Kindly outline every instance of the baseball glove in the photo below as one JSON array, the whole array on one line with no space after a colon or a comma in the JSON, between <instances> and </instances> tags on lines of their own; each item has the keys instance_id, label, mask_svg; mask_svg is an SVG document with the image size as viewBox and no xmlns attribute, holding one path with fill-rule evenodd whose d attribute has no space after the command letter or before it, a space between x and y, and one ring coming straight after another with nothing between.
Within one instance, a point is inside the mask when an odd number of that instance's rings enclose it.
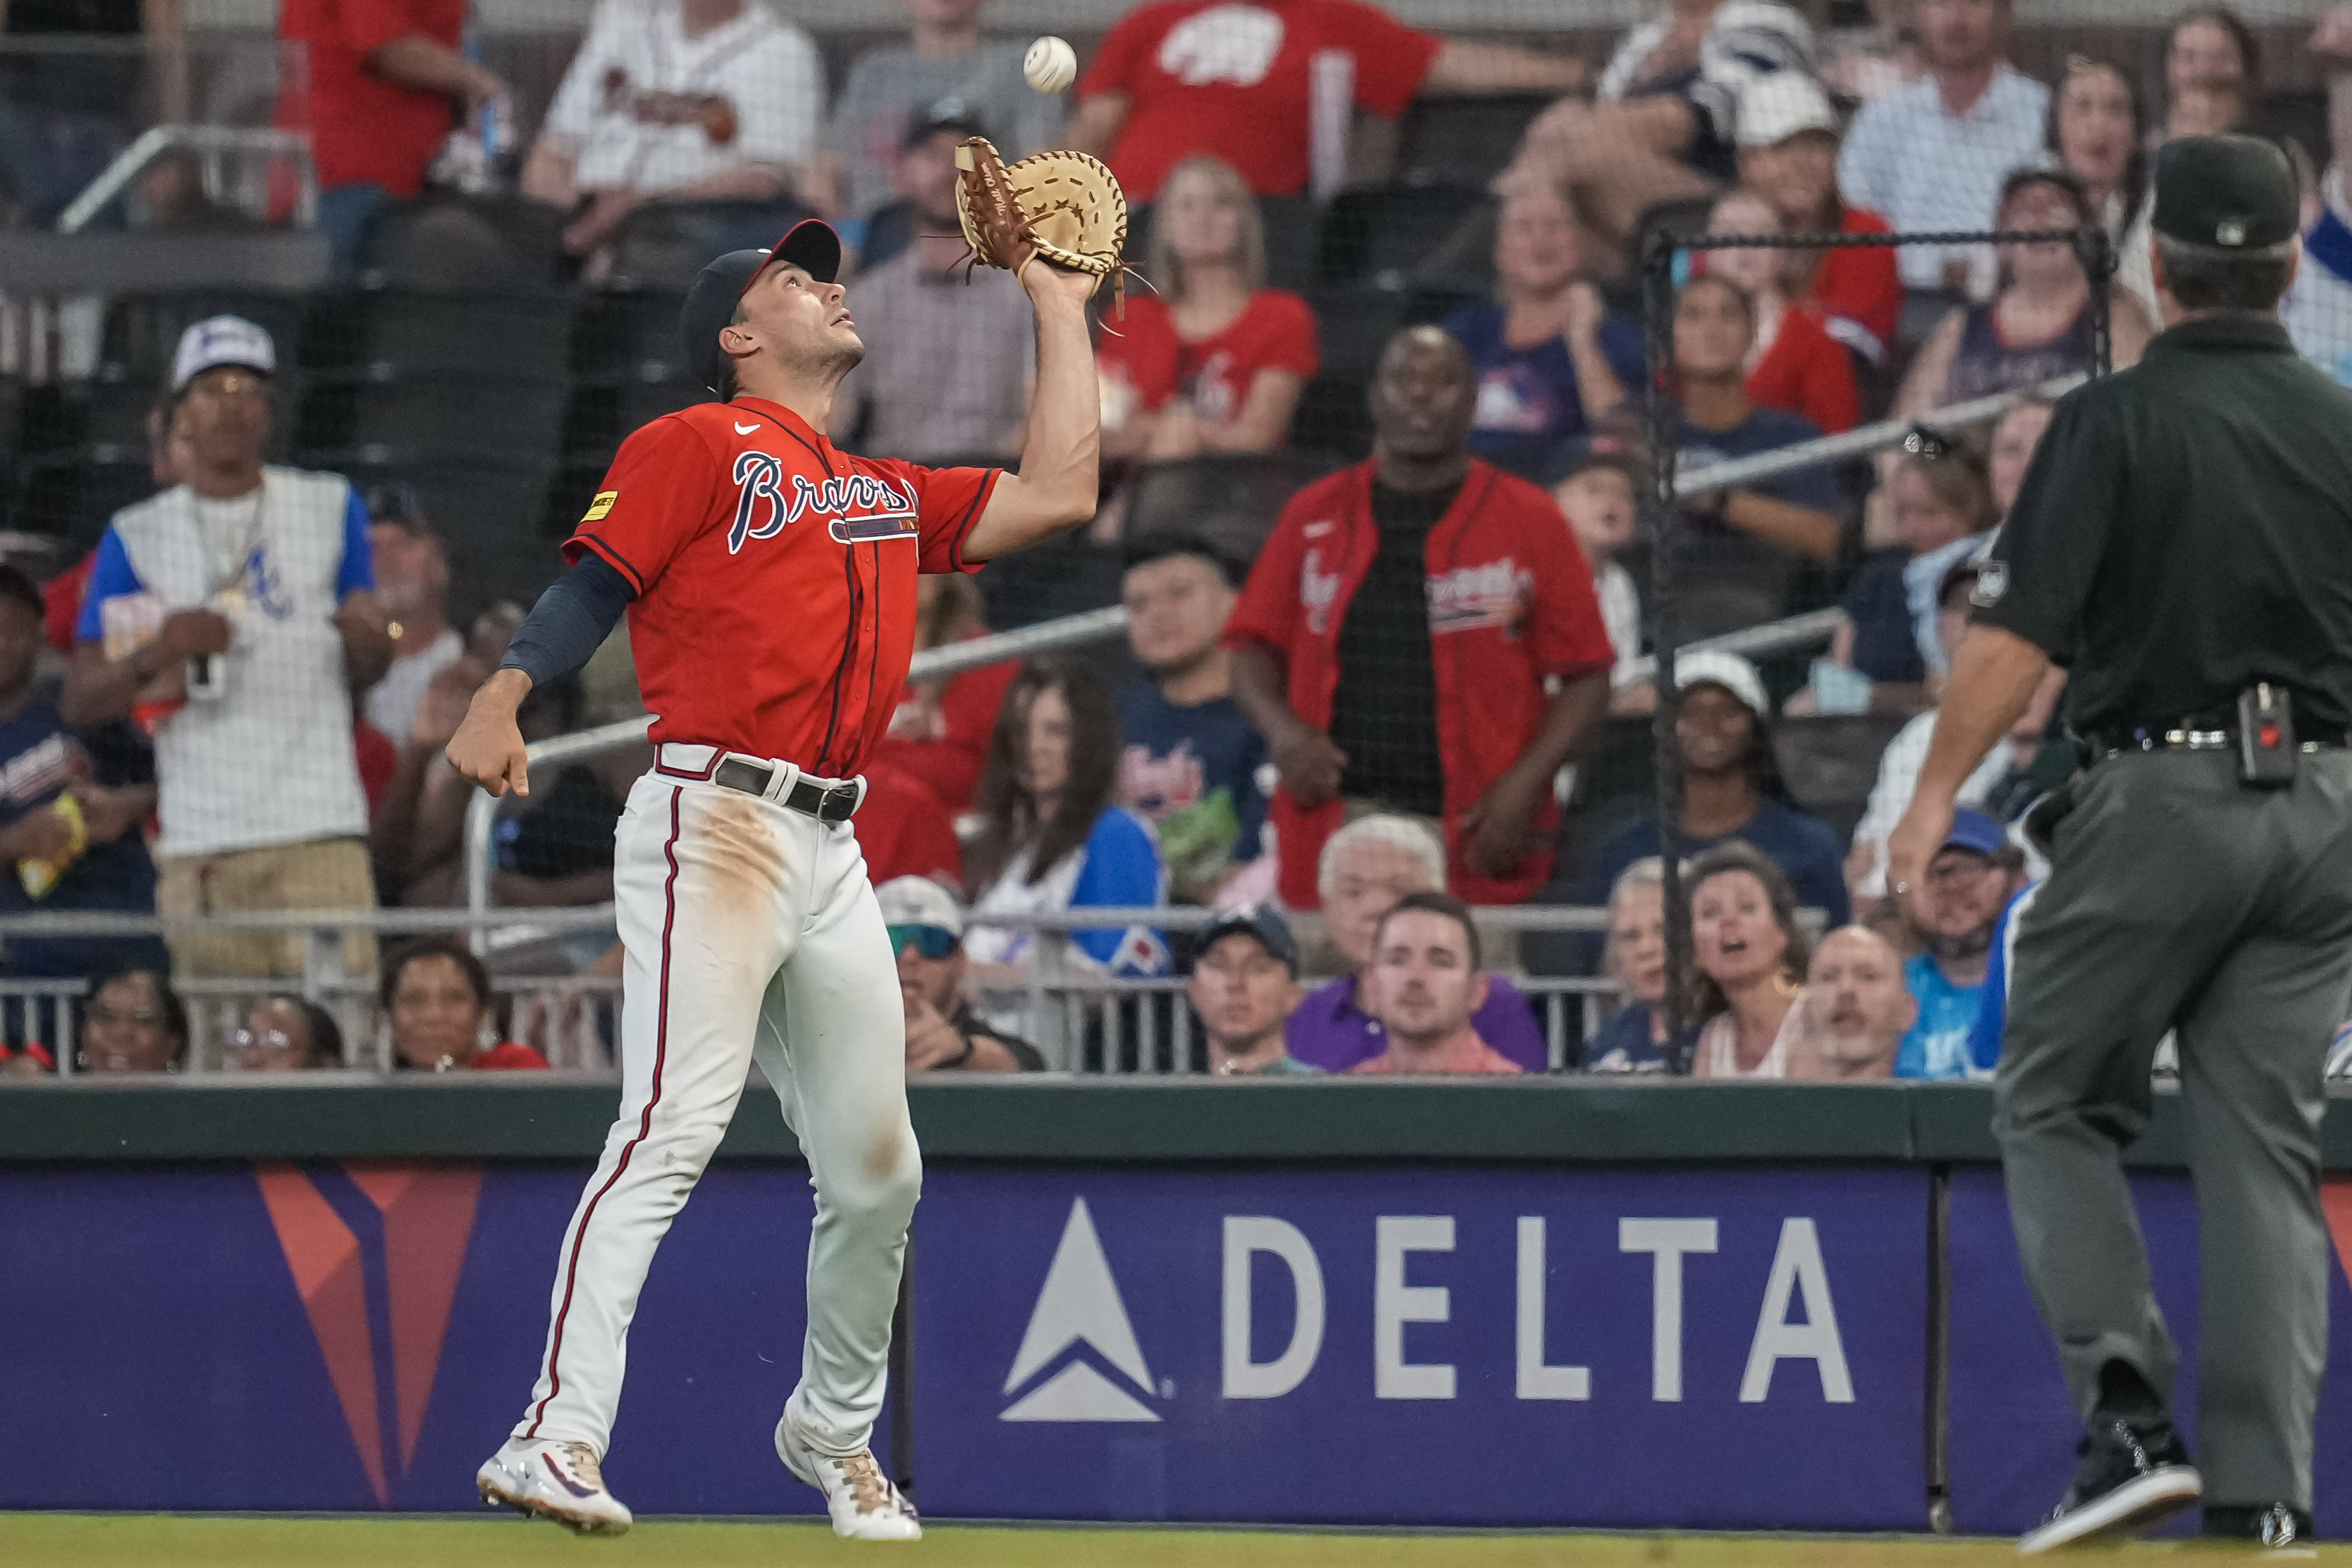
<instances>
[{"instance_id":1,"label":"baseball glove","mask_svg":"<svg viewBox=\"0 0 2352 1568\"><path fill-rule=\"evenodd\" d=\"M1044 151L1007 166L989 141L973 136L957 148L959 217L974 263L1016 270L1039 258L1066 268L1111 279L1122 310L1128 211L1122 190L1110 170L1096 158L1073 151Z\"/></svg>"}]
</instances>

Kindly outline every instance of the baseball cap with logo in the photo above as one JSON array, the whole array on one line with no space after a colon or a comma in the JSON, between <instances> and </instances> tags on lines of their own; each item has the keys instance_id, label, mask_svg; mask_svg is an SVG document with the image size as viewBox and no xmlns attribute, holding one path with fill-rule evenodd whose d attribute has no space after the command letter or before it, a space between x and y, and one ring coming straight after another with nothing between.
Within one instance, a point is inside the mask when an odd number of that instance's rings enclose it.
<instances>
[{"instance_id":1,"label":"baseball cap with logo","mask_svg":"<svg viewBox=\"0 0 2352 1568\"><path fill-rule=\"evenodd\" d=\"M719 332L731 322L738 304L752 284L772 262L799 266L819 282L832 283L839 274L843 247L838 234L824 221L810 217L796 224L771 247L740 249L720 256L705 266L690 289L681 312L681 340L688 370L698 383L716 393L728 362L718 340Z\"/></svg>"},{"instance_id":2,"label":"baseball cap with logo","mask_svg":"<svg viewBox=\"0 0 2352 1568\"><path fill-rule=\"evenodd\" d=\"M915 942L927 958L946 958L964 931L964 915L954 896L937 882L926 877L909 875L892 879L876 890L895 952L902 951L908 942Z\"/></svg>"},{"instance_id":3,"label":"baseball cap with logo","mask_svg":"<svg viewBox=\"0 0 2352 1568\"><path fill-rule=\"evenodd\" d=\"M1299 952L1296 939L1283 915L1265 905L1252 904L1229 910L1201 931L1192 952L1195 964L1221 938L1236 933L1253 938L1273 957L1284 963L1295 979L1299 968Z\"/></svg>"},{"instance_id":4,"label":"baseball cap with logo","mask_svg":"<svg viewBox=\"0 0 2352 1568\"><path fill-rule=\"evenodd\" d=\"M1677 652L1675 662L1676 689L1686 689L1696 684L1713 684L1721 686L1759 718L1769 716L1772 709L1755 665L1740 655L1718 649L1699 648Z\"/></svg>"},{"instance_id":5,"label":"baseball cap with logo","mask_svg":"<svg viewBox=\"0 0 2352 1568\"><path fill-rule=\"evenodd\" d=\"M184 391L195 378L211 370L226 366L248 368L268 375L276 371L274 342L267 331L247 319L223 314L190 325L180 336L173 361L172 389L175 395Z\"/></svg>"},{"instance_id":6,"label":"baseball cap with logo","mask_svg":"<svg viewBox=\"0 0 2352 1568\"><path fill-rule=\"evenodd\" d=\"M1772 147L1801 132L1816 131L1836 133L1839 116L1825 91L1811 77L1799 70L1782 69L1758 77L1741 87L1735 103L1736 142L1742 148Z\"/></svg>"},{"instance_id":7,"label":"baseball cap with logo","mask_svg":"<svg viewBox=\"0 0 2352 1568\"><path fill-rule=\"evenodd\" d=\"M2256 258L2281 249L2295 238L2299 227L2300 196L2297 178L2285 154L2273 142L2250 135L2221 135L2176 139L2164 144L2156 156L2152 226L2158 235L2180 244Z\"/></svg>"}]
</instances>

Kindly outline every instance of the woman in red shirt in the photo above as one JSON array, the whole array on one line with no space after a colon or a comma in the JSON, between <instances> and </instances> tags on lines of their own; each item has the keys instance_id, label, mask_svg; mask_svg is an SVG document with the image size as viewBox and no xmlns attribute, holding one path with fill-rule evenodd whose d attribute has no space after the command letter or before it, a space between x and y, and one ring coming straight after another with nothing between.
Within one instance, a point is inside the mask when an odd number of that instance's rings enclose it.
<instances>
[{"instance_id":1,"label":"woman in red shirt","mask_svg":"<svg viewBox=\"0 0 2352 1568\"><path fill-rule=\"evenodd\" d=\"M1704 251L1706 269L1744 288L1755 306L1757 331L1745 387L1755 404L1801 415L1828 434L1851 430L1859 420L1859 397L1850 352L1831 335L1813 308L1790 300L1784 281L1785 252L1760 247ZM1710 235L1777 235L1784 232L1774 206L1759 193L1740 187L1724 195L1710 212Z\"/></svg>"},{"instance_id":2,"label":"woman in red shirt","mask_svg":"<svg viewBox=\"0 0 2352 1568\"><path fill-rule=\"evenodd\" d=\"M1317 323L1310 307L1296 294L1265 288L1265 240L1256 204L1238 173L1220 159L1198 154L1172 169L1156 202L1145 271L1160 296L1129 299L1124 321L1108 324L1098 352L1104 405L1102 448L1105 458L1169 459L1212 452L1258 452L1283 447L1303 387L1318 369Z\"/></svg>"}]
</instances>

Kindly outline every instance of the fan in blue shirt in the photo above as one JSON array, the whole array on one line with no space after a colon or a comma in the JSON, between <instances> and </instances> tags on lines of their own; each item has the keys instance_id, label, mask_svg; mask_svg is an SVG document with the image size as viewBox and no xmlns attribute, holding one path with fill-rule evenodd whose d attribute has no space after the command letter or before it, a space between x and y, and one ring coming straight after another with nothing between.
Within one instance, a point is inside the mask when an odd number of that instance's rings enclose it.
<instances>
[{"instance_id":1,"label":"fan in blue shirt","mask_svg":"<svg viewBox=\"0 0 2352 1568\"><path fill-rule=\"evenodd\" d=\"M1769 700L1755 668L1738 655L1699 649L1677 657L1675 680L1681 691L1677 732L1684 782L1684 810L1678 847L1688 858L1726 838L1741 838L1776 862L1788 876L1801 907L1823 909L1832 930L1847 922L1851 913L1840 846L1831 827L1790 801L1777 768L1768 726ZM1622 870L1643 857L1661 854L1659 820L1654 813L1638 816L1604 841L1579 883L1578 905L1601 905Z\"/></svg>"},{"instance_id":2,"label":"fan in blue shirt","mask_svg":"<svg viewBox=\"0 0 2352 1568\"><path fill-rule=\"evenodd\" d=\"M44 639L44 602L38 589L19 570L0 565L0 915L100 910L152 914L156 873L139 828L155 806L152 754L138 733L121 723L86 732L70 731L61 718L54 694L37 686L36 665ZM159 937L11 938L5 945L5 973L16 978L78 978L131 965L169 973L169 958Z\"/></svg>"},{"instance_id":3,"label":"fan in blue shirt","mask_svg":"<svg viewBox=\"0 0 2352 1568\"><path fill-rule=\"evenodd\" d=\"M1897 1079L1958 1079L1989 1077L1998 1058L1979 1058L1974 1043L1984 998L1994 989L1989 972L1996 931L2021 880L2021 855L2009 844L2000 825L1979 812L1960 810L1945 842L1927 868L1924 886L1915 890L1912 919L1925 948L1906 963L1906 983L1918 1005L1918 1018L1903 1040L1895 1059Z\"/></svg>"},{"instance_id":4,"label":"fan in blue shirt","mask_svg":"<svg viewBox=\"0 0 2352 1568\"><path fill-rule=\"evenodd\" d=\"M1136 552L1121 584L1132 649L1150 679L1129 685L1118 696L1123 741L1118 801L1153 825L1175 896L1208 901L1235 868L1261 855L1267 799L1259 777L1269 758L1265 745L1232 699L1228 656L1219 641L1234 603L1234 572L1197 542L1173 540Z\"/></svg>"}]
</instances>

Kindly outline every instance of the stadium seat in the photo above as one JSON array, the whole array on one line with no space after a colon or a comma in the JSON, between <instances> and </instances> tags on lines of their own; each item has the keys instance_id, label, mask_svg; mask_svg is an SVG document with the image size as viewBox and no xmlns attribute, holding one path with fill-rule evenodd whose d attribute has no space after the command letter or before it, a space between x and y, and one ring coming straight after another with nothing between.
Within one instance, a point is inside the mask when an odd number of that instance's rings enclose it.
<instances>
[{"instance_id":1,"label":"stadium seat","mask_svg":"<svg viewBox=\"0 0 2352 1568\"><path fill-rule=\"evenodd\" d=\"M1360 285L1314 288L1306 296L1318 321L1319 376L1369 382L1389 338L1406 322L1412 297L1401 291Z\"/></svg>"},{"instance_id":2,"label":"stadium seat","mask_svg":"<svg viewBox=\"0 0 2352 1568\"><path fill-rule=\"evenodd\" d=\"M1349 462L1369 457L1373 435L1368 404L1369 380L1324 374L1309 382L1304 388L1291 424L1291 438L1294 446L1335 453Z\"/></svg>"},{"instance_id":3,"label":"stadium seat","mask_svg":"<svg viewBox=\"0 0 2352 1568\"><path fill-rule=\"evenodd\" d=\"M707 262L731 250L770 246L799 220L816 215L810 209L786 197L765 201L651 201L636 208L618 226L609 243L611 265L607 281L614 288L686 290Z\"/></svg>"},{"instance_id":4,"label":"stadium seat","mask_svg":"<svg viewBox=\"0 0 2352 1568\"><path fill-rule=\"evenodd\" d=\"M1865 807L1885 749L1908 720L1908 715L1861 714L1785 719L1773 727L1774 750L1783 777L1796 801L1829 824L1843 843L1849 839Z\"/></svg>"},{"instance_id":5,"label":"stadium seat","mask_svg":"<svg viewBox=\"0 0 2352 1568\"><path fill-rule=\"evenodd\" d=\"M1319 235L1318 277L1325 285L1370 281L1395 290L1432 279L1424 276L1424 264L1453 249L1446 244L1491 201L1484 190L1461 184L1388 185L1341 192L1324 215Z\"/></svg>"},{"instance_id":6,"label":"stadium seat","mask_svg":"<svg viewBox=\"0 0 2352 1568\"><path fill-rule=\"evenodd\" d=\"M8 513L10 529L18 532L56 537L66 542L70 554L77 556L95 544L113 513L157 491L144 446L134 450L117 447L97 447L31 459L19 466Z\"/></svg>"},{"instance_id":7,"label":"stadium seat","mask_svg":"<svg viewBox=\"0 0 2352 1568\"><path fill-rule=\"evenodd\" d=\"M987 605L987 625L995 631L1008 630L1118 603L1124 554L1118 547L1097 542L1083 528L992 562L977 578Z\"/></svg>"},{"instance_id":8,"label":"stadium seat","mask_svg":"<svg viewBox=\"0 0 2352 1568\"><path fill-rule=\"evenodd\" d=\"M446 291L386 285L366 287L322 300L320 321L337 321L332 341L317 343L310 363L323 367L388 366L397 372L451 370L557 374L568 363L575 300L569 291L539 289Z\"/></svg>"},{"instance_id":9,"label":"stadium seat","mask_svg":"<svg viewBox=\"0 0 2352 1568\"><path fill-rule=\"evenodd\" d=\"M253 321L270 334L280 367L299 363L303 354L308 300L303 294L284 291L227 289L199 289L118 295L109 301L102 331L97 377L143 389L150 401L163 395L180 337L186 327L214 315L234 314Z\"/></svg>"},{"instance_id":10,"label":"stadium seat","mask_svg":"<svg viewBox=\"0 0 2352 1568\"><path fill-rule=\"evenodd\" d=\"M1401 120L1396 165L1398 178L1407 182L1481 185L1509 163L1529 122L1554 100L1554 94L1509 93L1470 96L1422 96L1411 102Z\"/></svg>"},{"instance_id":11,"label":"stadium seat","mask_svg":"<svg viewBox=\"0 0 2352 1568\"><path fill-rule=\"evenodd\" d=\"M1132 482L1124 531L1130 549L1158 539L1181 537L1204 542L1230 561L1244 564L1255 559L1286 503L1301 489L1340 466L1337 458L1326 452L1289 449L1260 454L1218 454L1142 465Z\"/></svg>"},{"instance_id":12,"label":"stadium seat","mask_svg":"<svg viewBox=\"0 0 2352 1568\"><path fill-rule=\"evenodd\" d=\"M582 297L572 334L572 365L583 379L614 380L665 376L682 369L683 348L678 322L685 298L683 292L647 289L596 291Z\"/></svg>"},{"instance_id":13,"label":"stadium seat","mask_svg":"<svg viewBox=\"0 0 2352 1568\"><path fill-rule=\"evenodd\" d=\"M562 242L564 216L553 207L516 196L471 196L436 191L421 198L392 206L378 216L363 244L358 274L366 284L434 289L551 287L562 282L566 262Z\"/></svg>"},{"instance_id":14,"label":"stadium seat","mask_svg":"<svg viewBox=\"0 0 2352 1568\"><path fill-rule=\"evenodd\" d=\"M336 451L307 450L299 456L303 467L344 474L363 494L380 485L404 485L411 489L450 551L453 580L481 599L509 597L529 605L563 567L544 526L555 462L536 453L505 456L490 453L458 455L370 446Z\"/></svg>"},{"instance_id":15,"label":"stadium seat","mask_svg":"<svg viewBox=\"0 0 2352 1568\"><path fill-rule=\"evenodd\" d=\"M512 374L499 370L397 372L380 364L359 375L318 377L306 402L302 436L305 445L335 448L378 446L431 453L551 457L557 448L570 383L560 374Z\"/></svg>"}]
</instances>

